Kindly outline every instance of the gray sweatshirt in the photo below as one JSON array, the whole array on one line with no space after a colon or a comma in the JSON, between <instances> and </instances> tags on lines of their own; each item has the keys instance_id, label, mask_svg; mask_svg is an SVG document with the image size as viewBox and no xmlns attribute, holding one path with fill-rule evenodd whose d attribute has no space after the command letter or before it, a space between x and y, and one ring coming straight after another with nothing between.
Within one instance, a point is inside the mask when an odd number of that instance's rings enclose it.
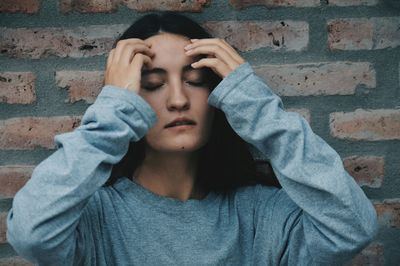
<instances>
[{"instance_id":1,"label":"gray sweatshirt","mask_svg":"<svg viewBox=\"0 0 400 266\"><path fill-rule=\"evenodd\" d=\"M254 149L271 163L282 189L258 185L239 188L228 196L211 192L203 200L193 199L183 201L153 193L127 177L122 177L112 186L103 186L110 176L112 165L120 161L127 151L129 142L141 139L156 121L155 113L145 100L133 92L109 85L104 87L94 103L85 112L80 126L71 132L60 134L55 137L57 150L34 169L32 177L15 196L7 218L7 240L21 256L42 265L339 265L351 258L373 239L377 230L376 213L371 203L350 175L344 170L341 158L329 145L312 131L306 120L296 113L285 111L281 100L254 72L247 61L225 77L209 96L209 104L222 110L234 130Z\"/></svg>"}]
</instances>

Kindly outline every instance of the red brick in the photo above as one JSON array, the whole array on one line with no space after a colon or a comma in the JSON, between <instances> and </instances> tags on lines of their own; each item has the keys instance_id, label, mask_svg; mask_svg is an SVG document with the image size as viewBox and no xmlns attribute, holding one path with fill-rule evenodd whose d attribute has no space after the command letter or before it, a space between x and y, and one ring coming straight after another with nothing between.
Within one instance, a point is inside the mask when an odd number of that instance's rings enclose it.
<instances>
[{"instance_id":1,"label":"red brick","mask_svg":"<svg viewBox=\"0 0 400 266\"><path fill-rule=\"evenodd\" d=\"M31 263L24 259L20 257L10 257L8 258L1 258L0 261L0 266L33 266L35 265Z\"/></svg>"},{"instance_id":2,"label":"red brick","mask_svg":"<svg viewBox=\"0 0 400 266\"><path fill-rule=\"evenodd\" d=\"M108 13L116 11L119 1L115 0L60 0L59 4L60 6L60 10L62 13L66 13L72 11L76 11L82 13Z\"/></svg>"},{"instance_id":3,"label":"red brick","mask_svg":"<svg viewBox=\"0 0 400 266\"><path fill-rule=\"evenodd\" d=\"M355 93L357 86L363 85L369 88L375 88L376 84L375 70L370 63L362 62L340 62L328 63L321 62L317 63L292 64L288 65L263 65L254 67L255 72L266 81L266 82L278 95L285 96L298 96L321 95L351 95Z\"/></svg>"},{"instance_id":4,"label":"red brick","mask_svg":"<svg viewBox=\"0 0 400 266\"><path fill-rule=\"evenodd\" d=\"M357 182L361 186L365 186L375 188L381 187L383 181L384 175L384 158L375 156L353 156L344 158L344 166L351 176L353 176Z\"/></svg>"},{"instance_id":5,"label":"red brick","mask_svg":"<svg viewBox=\"0 0 400 266\"><path fill-rule=\"evenodd\" d=\"M387 199L381 202L374 202L374 205L378 215L378 221L380 225L389 227L400 228L400 198L396 198L398 199Z\"/></svg>"},{"instance_id":6,"label":"red brick","mask_svg":"<svg viewBox=\"0 0 400 266\"><path fill-rule=\"evenodd\" d=\"M36 98L35 89L35 78L32 72L0 72L0 102L12 104L29 104L35 102Z\"/></svg>"},{"instance_id":7,"label":"red brick","mask_svg":"<svg viewBox=\"0 0 400 266\"><path fill-rule=\"evenodd\" d=\"M63 88L67 88L69 92L69 98L67 101L72 103L78 101L83 100L89 103L93 103L100 92L103 86L104 82L104 71L57 71L56 74L56 78L57 86Z\"/></svg>"},{"instance_id":8,"label":"red brick","mask_svg":"<svg viewBox=\"0 0 400 266\"><path fill-rule=\"evenodd\" d=\"M0 13L20 13L33 14L38 13L40 6L40 1L38 0L3 0L1 1L0 2Z\"/></svg>"},{"instance_id":9,"label":"red brick","mask_svg":"<svg viewBox=\"0 0 400 266\"><path fill-rule=\"evenodd\" d=\"M70 28L0 28L0 52L11 57L30 58L36 59L51 56L79 58L105 54L111 50L113 42L124 31L127 26L122 24L118 25L99 25L82 27Z\"/></svg>"},{"instance_id":10,"label":"red brick","mask_svg":"<svg viewBox=\"0 0 400 266\"><path fill-rule=\"evenodd\" d=\"M7 212L0 212L0 244L6 243L7 242L6 233L7 228L6 225L7 216Z\"/></svg>"},{"instance_id":11,"label":"red brick","mask_svg":"<svg viewBox=\"0 0 400 266\"><path fill-rule=\"evenodd\" d=\"M305 108L290 108L286 110L290 112L295 112L299 114L306 119L306 120L310 125L311 119L311 115L309 110Z\"/></svg>"},{"instance_id":12,"label":"red brick","mask_svg":"<svg viewBox=\"0 0 400 266\"><path fill-rule=\"evenodd\" d=\"M66 132L71 131L80 125L80 117L74 116L60 116L58 117L28 117L14 118L6 120L0 120L0 149L9 150L33 149L36 147L42 147L50 149L55 148L54 140L54 136Z\"/></svg>"},{"instance_id":13,"label":"red brick","mask_svg":"<svg viewBox=\"0 0 400 266\"><path fill-rule=\"evenodd\" d=\"M320 0L229 0L230 4L235 8L240 9L245 8L251 6L255 6L264 5L264 6L273 8L278 7L312 7L319 6L320 4Z\"/></svg>"},{"instance_id":14,"label":"red brick","mask_svg":"<svg viewBox=\"0 0 400 266\"><path fill-rule=\"evenodd\" d=\"M378 0L329 0L328 3L329 6L372 6L378 4Z\"/></svg>"},{"instance_id":15,"label":"red brick","mask_svg":"<svg viewBox=\"0 0 400 266\"><path fill-rule=\"evenodd\" d=\"M209 32L217 38L222 38L240 51L248 51L266 47L275 50L302 51L307 48L309 40L309 26L307 22L301 21L294 21L288 20L286 21L209 21L203 24L204 27L209 30Z\"/></svg>"},{"instance_id":16,"label":"red brick","mask_svg":"<svg viewBox=\"0 0 400 266\"><path fill-rule=\"evenodd\" d=\"M343 139L376 141L383 140L391 140L400 139L400 109L384 109L368 110L358 109L353 112L343 113L345 112L336 112L330 114L330 131L332 136Z\"/></svg>"},{"instance_id":17,"label":"red brick","mask_svg":"<svg viewBox=\"0 0 400 266\"><path fill-rule=\"evenodd\" d=\"M384 18L372 18L368 19L364 18L337 19L328 21L328 30L329 34L328 39L328 45L331 50L368 50L390 48L394 48L400 46L400 31L397 30L400 26L400 17L386 17Z\"/></svg>"},{"instance_id":18,"label":"red brick","mask_svg":"<svg viewBox=\"0 0 400 266\"><path fill-rule=\"evenodd\" d=\"M164 11L169 10L167 11L192 12L202 12L204 7L210 4L211 0L188 0L184 1L170 0L160 0L148 1L126 0L121 0L121 4L123 4L129 8L141 12L145 12L153 10Z\"/></svg>"},{"instance_id":19,"label":"red brick","mask_svg":"<svg viewBox=\"0 0 400 266\"><path fill-rule=\"evenodd\" d=\"M347 266L383 266L384 264L384 247L382 243L377 242L373 242L363 250L349 263L345 264Z\"/></svg>"},{"instance_id":20,"label":"red brick","mask_svg":"<svg viewBox=\"0 0 400 266\"><path fill-rule=\"evenodd\" d=\"M20 190L25 184L29 179L35 166L27 165L14 165L12 166L0 166L0 198L12 198L15 196L16 192Z\"/></svg>"}]
</instances>

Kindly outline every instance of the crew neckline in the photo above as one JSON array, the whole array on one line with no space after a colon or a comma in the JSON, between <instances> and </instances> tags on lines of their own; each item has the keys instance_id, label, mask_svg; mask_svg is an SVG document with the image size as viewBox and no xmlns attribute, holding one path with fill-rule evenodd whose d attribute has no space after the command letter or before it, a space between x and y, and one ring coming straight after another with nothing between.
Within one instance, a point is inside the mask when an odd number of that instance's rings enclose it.
<instances>
[{"instance_id":1,"label":"crew neckline","mask_svg":"<svg viewBox=\"0 0 400 266\"><path fill-rule=\"evenodd\" d=\"M195 211L203 209L214 202L218 197L218 193L211 191L202 199L189 199L185 201L182 201L178 199L167 196L163 196L155 193L142 186L142 185L136 182L134 177L130 179L126 177L121 177L115 182L114 187L120 191L124 191L128 193L131 193L133 197L137 198L145 204L151 205L166 212L189 211Z\"/></svg>"}]
</instances>

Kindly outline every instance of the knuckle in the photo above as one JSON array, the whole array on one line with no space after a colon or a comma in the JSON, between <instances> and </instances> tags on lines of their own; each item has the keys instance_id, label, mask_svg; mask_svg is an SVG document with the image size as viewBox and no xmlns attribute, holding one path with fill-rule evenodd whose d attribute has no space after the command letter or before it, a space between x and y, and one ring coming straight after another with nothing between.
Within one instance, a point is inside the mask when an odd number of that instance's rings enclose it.
<instances>
[{"instance_id":1,"label":"knuckle","mask_svg":"<svg viewBox=\"0 0 400 266\"><path fill-rule=\"evenodd\" d=\"M136 53L135 56L136 57L139 59L143 60L144 59L144 55L141 53Z\"/></svg>"},{"instance_id":2,"label":"knuckle","mask_svg":"<svg viewBox=\"0 0 400 266\"><path fill-rule=\"evenodd\" d=\"M118 48L122 47L126 44L125 40L121 40L117 42L116 48Z\"/></svg>"}]
</instances>

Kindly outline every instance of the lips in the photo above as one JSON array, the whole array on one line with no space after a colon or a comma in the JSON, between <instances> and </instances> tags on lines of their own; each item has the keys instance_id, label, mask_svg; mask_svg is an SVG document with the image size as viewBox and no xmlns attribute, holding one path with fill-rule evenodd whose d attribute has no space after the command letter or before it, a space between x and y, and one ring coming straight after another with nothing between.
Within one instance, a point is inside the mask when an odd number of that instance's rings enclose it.
<instances>
[{"instance_id":1,"label":"lips","mask_svg":"<svg viewBox=\"0 0 400 266\"><path fill-rule=\"evenodd\" d=\"M169 123L165 125L165 128L174 127L174 126L187 125L193 125L197 124L192 120L184 117L180 117L182 118L178 118Z\"/></svg>"}]
</instances>

